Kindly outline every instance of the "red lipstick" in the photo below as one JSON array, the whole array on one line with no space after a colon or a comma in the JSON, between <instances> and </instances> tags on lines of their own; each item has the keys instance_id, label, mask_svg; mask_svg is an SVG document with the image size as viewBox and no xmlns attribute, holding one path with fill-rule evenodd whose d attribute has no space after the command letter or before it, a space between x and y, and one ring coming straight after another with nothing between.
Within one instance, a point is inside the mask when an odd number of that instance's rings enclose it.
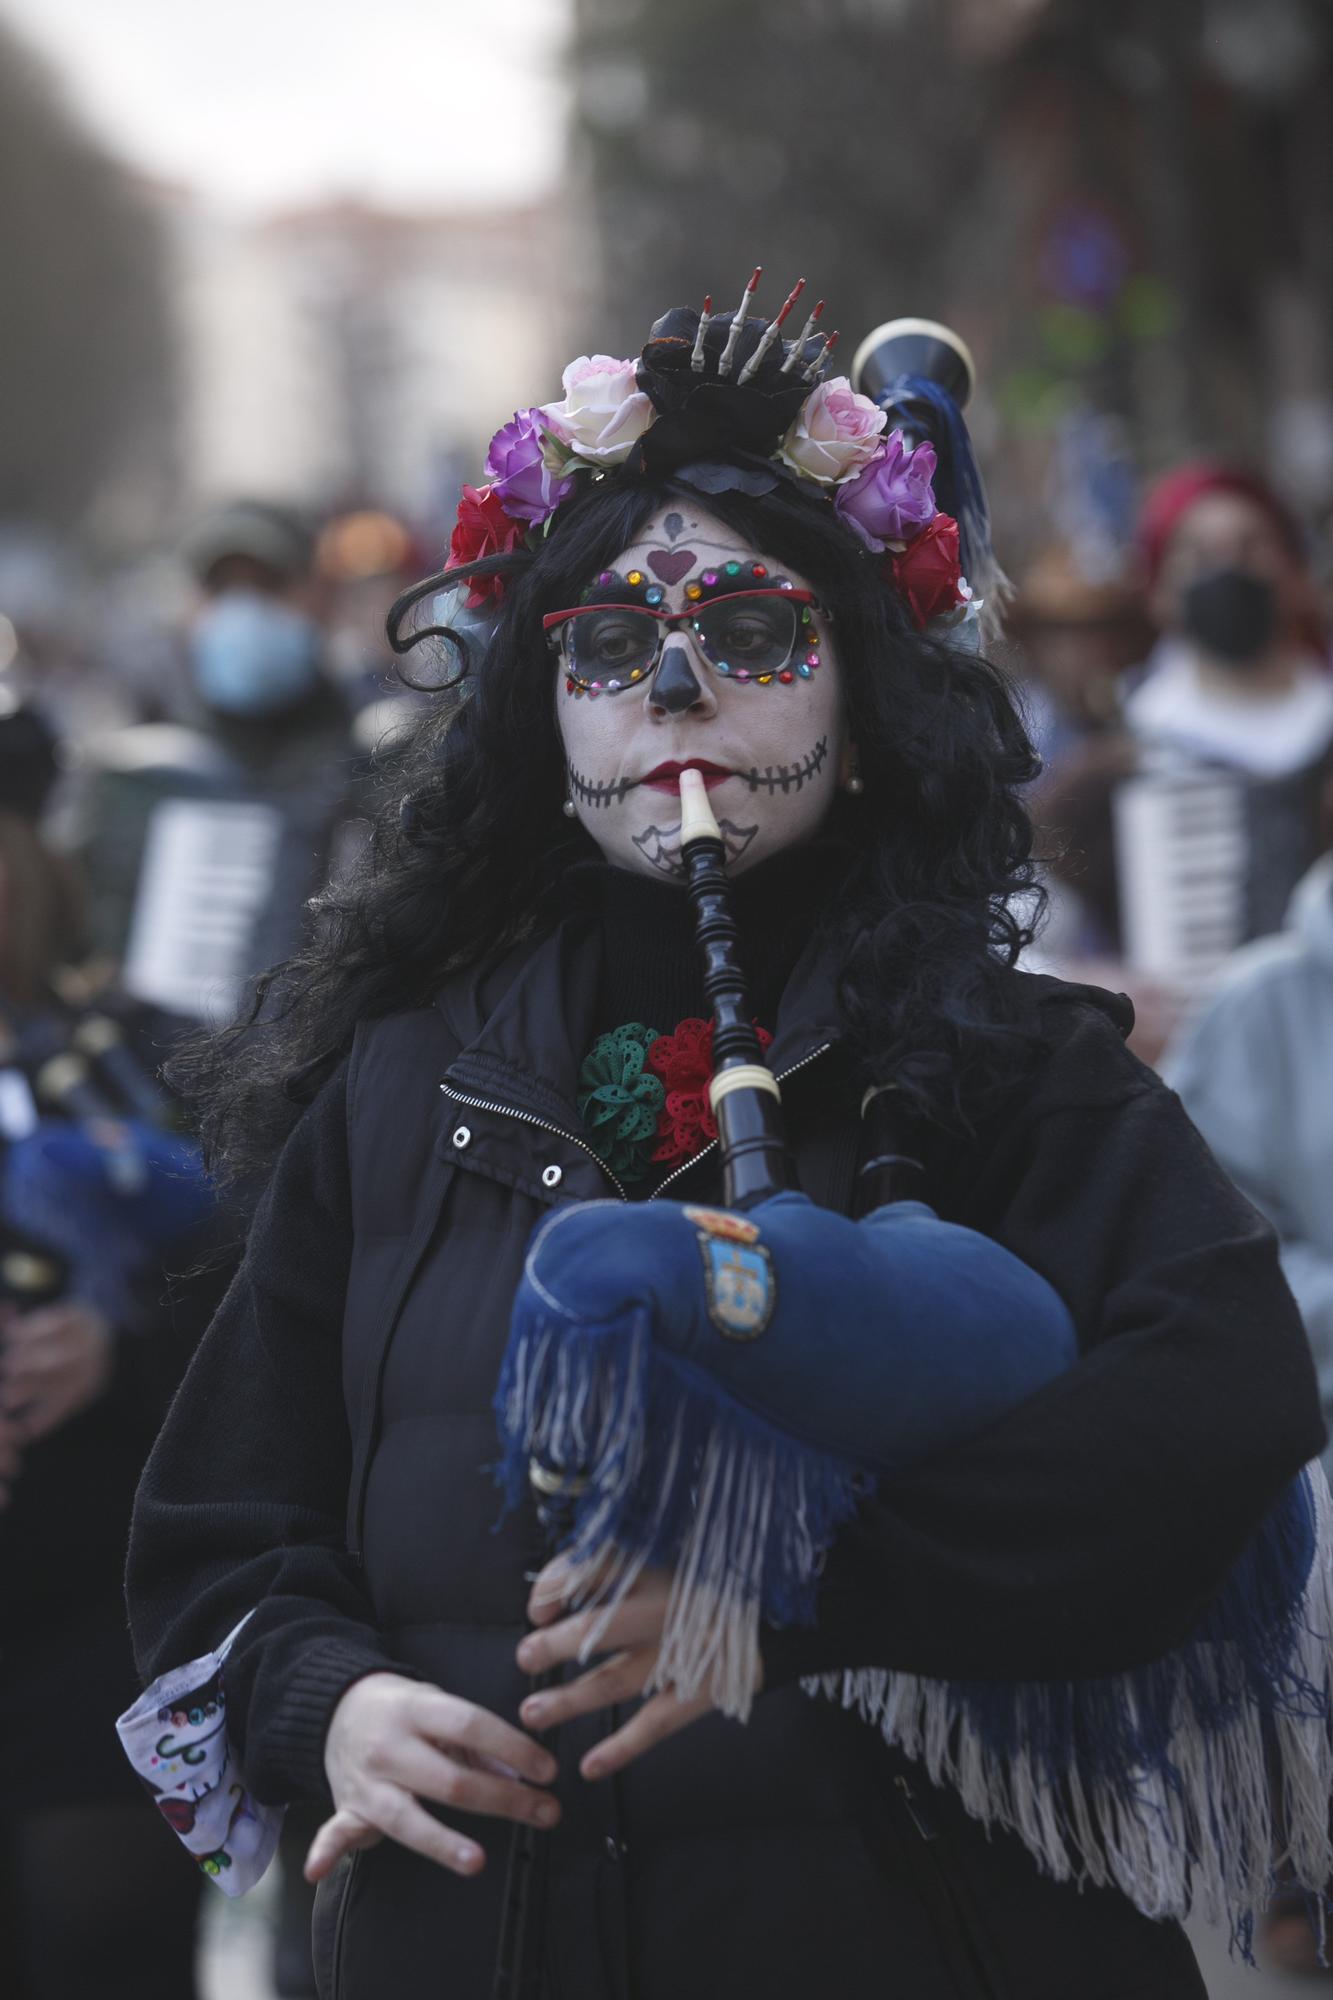
<instances>
[{"instance_id":1,"label":"red lipstick","mask_svg":"<svg viewBox=\"0 0 1333 2000\"><path fill-rule=\"evenodd\" d=\"M703 776L706 788L710 791L735 774L732 770L703 759L692 758L678 762L664 762L645 775L639 782L650 789L673 793L677 792L680 773L686 769L695 769Z\"/></svg>"}]
</instances>

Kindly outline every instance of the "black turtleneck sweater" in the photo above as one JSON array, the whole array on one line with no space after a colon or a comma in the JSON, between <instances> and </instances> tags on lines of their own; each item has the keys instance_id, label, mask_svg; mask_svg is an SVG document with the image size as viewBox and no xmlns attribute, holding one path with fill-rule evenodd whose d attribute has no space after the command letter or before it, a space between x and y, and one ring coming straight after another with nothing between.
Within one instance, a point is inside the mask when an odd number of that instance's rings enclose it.
<instances>
[{"instance_id":1,"label":"black turtleneck sweater","mask_svg":"<svg viewBox=\"0 0 1333 2000\"><path fill-rule=\"evenodd\" d=\"M555 907L560 916L587 914L601 932L602 966L592 1039L634 1022L669 1035L683 1020L709 1017L693 905L683 885L591 860L566 871ZM828 908L831 891L843 880L855 854L844 843L820 840L773 856L731 880L732 904L741 938L752 1020L772 1033L790 973ZM645 1198L671 1169L655 1167L642 1181L626 1183L631 1196ZM708 1198L721 1199L720 1177Z\"/></svg>"},{"instance_id":2,"label":"black turtleneck sweater","mask_svg":"<svg viewBox=\"0 0 1333 2000\"><path fill-rule=\"evenodd\" d=\"M602 976L595 1027L598 1035L632 1020L669 1034L682 1019L707 1015L693 906L683 885L591 860L569 868L561 882L557 907L561 915L585 910L596 920L602 935ZM831 889L841 882L854 854L842 843L821 840L775 855L731 879L732 903L741 937L753 1017L771 1031L788 977L828 906Z\"/></svg>"}]
</instances>

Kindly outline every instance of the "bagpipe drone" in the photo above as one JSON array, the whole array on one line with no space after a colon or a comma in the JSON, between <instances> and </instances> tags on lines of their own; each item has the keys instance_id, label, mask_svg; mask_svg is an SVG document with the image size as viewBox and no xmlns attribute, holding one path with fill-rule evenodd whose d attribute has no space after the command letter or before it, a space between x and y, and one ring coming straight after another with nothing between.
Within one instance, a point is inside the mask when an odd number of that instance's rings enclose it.
<instances>
[{"instance_id":1,"label":"bagpipe drone","mask_svg":"<svg viewBox=\"0 0 1333 2000\"><path fill-rule=\"evenodd\" d=\"M580 1581L580 1602L600 1611L584 1657L598 1651L599 1632L646 1564L674 1574L653 1687L708 1693L723 1712L743 1720L758 1682L761 1628L817 1620L819 1577L825 1553L866 1495L970 1438L1079 1362L1072 1320L1053 1288L998 1243L940 1219L918 1195L919 1174L894 1152L892 1095L867 1107L886 1136L863 1179L862 1214L853 1219L817 1207L789 1183L777 1084L763 1060L747 1009L740 942L729 911L723 847L697 773L682 774L683 858L714 1017L712 1099L725 1182L722 1207L609 1201L559 1207L534 1233L514 1308L498 1398L502 1479L516 1504L530 1485L550 1535ZM1333 1874L1327 1812L1333 1767L1330 1747L1330 1632L1333 1624L1327 1485L1317 1464L1298 1476L1236 1564L1226 1585L1178 1652L1145 1666L1093 1681L953 1684L883 1667L804 1683L810 1696L840 1699L959 1794L969 1813L1013 1830L1056 1878L1119 1886L1148 1915L1181 1915L1198 1899L1212 1916L1228 1913L1243 1944L1284 1846L1297 1880L1318 1891ZM939 460L967 577L1003 589L990 554L985 499L960 411L972 384L967 348L946 327L900 320L862 345L853 376L896 423L897 451L926 443ZM702 354L714 376L728 356L780 396L794 357L808 380L809 326L786 348L771 328L716 315L667 314L639 365L659 415L642 440L645 453L667 447L675 395ZM726 404L734 433L724 441L728 462L685 468L703 492L748 478L758 435L737 422L714 378L712 421ZM707 458L708 423L688 440ZM966 584L945 624L977 594Z\"/></svg>"},{"instance_id":2,"label":"bagpipe drone","mask_svg":"<svg viewBox=\"0 0 1333 2000\"><path fill-rule=\"evenodd\" d=\"M201 1227L213 1209L213 1196L196 1143L176 1130L176 1107L135 1052L122 1024L103 1007L66 1006L53 990L46 1006L0 1016L0 1074L7 1078L0 1116L5 1143L0 1175L0 1292L24 1309L69 1293L118 1322L133 1311L137 1283L161 1256Z\"/></svg>"}]
</instances>

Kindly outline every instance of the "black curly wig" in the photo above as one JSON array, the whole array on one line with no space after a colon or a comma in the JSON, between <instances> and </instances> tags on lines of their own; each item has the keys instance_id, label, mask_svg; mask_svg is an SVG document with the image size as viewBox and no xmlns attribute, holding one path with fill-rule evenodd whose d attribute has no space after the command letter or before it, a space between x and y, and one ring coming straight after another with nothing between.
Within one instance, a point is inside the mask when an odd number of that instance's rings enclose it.
<instances>
[{"instance_id":1,"label":"black curly wig","mask_svg":"<svg viewBox=\"0 0 1333 2000\"><path fill-rule=\"evenodd\" d=\"M1037 907L1029 823L1019 793L1038 768L1003 674L984 660L916 630L880 568L843 527L823 496L784 480L767 492L699 492L679 473L640 472L591 481L556 513L541 542L425 579L397 601L387 620L394 650L412 660L435 654L465 676L435 704L383 768L385 795L372 840L354 876L323 897L303 949L258 982L241 1019L177 1061L174 1079L198 1102L209 1161L222 1184L254 1189L305 1102L350 1046L357 1021L427 1002L447 971L481 962L540 926L551 883L572 860L596 854L589 835L562 815L565 769L556 717L557 674L542 635L542 613L567 604L671 501L703 502L752 548L803 573L836 615L838 658L864 792L833 804L828 830L849 835L861 853L829 918L842 942L841 996L853 1046L865 1081L898 1083L927 1117L951 1125L972 1123L1012 1082L1031 1050L1018 1026L1012 970ZM470 579L502 578L498 621L483 651L463 629L413 623L440 592Z\"/></svg>"}]
</instances>

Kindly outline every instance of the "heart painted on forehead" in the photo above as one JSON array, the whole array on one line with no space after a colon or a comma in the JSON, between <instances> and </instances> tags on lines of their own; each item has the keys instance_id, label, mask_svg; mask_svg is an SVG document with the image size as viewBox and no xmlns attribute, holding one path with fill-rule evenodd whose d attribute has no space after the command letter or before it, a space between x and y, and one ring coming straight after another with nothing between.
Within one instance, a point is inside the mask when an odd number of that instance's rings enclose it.
<instances>
[{"instance_id":1,"label":"heart painted on forehead","mask_svg":"<svg viewBox=\"0 0 1333 2000\"><path fill-rule=\"evenodd\" d=\"M674 551L654 550L648 554L647 564L654 574L667 584L677 583L693 568L697 560L693 551L683 549Z\"/></svg>"}]
</instances>

